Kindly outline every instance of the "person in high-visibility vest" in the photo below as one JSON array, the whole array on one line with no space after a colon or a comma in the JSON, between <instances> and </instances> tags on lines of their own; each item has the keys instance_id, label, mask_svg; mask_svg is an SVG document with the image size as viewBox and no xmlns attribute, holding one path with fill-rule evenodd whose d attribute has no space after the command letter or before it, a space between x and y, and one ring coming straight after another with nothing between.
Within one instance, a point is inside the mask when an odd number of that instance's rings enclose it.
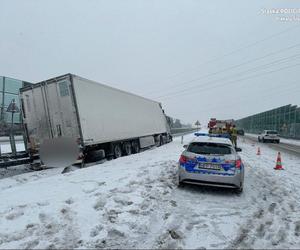
<instances>
[{"instance_id":1,"label":"person in high-visibility vest","mask_svg":"<svg viewBox=\"0 0 300 250\"><path fill-rule=\"evenodd\" d=\"M218 128L218 134L222 134L222 128Z\"/></svg>"},{"instance_id":2,"label":"person in high-visibility vest","mask_svg":"<svg viewBox=\"0 0 300 250\"><path fill-rule=\"evenodd\" d=\"M232 142L236 148L237 146L237 130L235 125L233 125L231 129L231 136Z\"/></svg>"}]
</instances>

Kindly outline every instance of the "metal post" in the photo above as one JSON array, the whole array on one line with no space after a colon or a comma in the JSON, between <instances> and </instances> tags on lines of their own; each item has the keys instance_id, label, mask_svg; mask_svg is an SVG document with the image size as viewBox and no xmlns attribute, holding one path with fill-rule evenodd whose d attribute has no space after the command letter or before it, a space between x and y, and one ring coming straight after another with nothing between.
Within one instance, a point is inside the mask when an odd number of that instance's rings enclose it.
<instances>
[{"instance_id":1,"label":"metal post","mask_svg":"<svg viewBox=\"0 0 300 250\"><path fill-rule=\"evenodd\" d=\"M16 156L16 150L15 139L13 133L14 117L14 113L19 112L19 108L16 106L15 99L13 99L9 105L7 109L7 112L11 112L12 114L11 119L11 123L10 138L10 142L12 151L12 155L15 156Z\"/></svg>"},{"instance_id":2,"label":"metal post","mask_svg":"<svg viewBox=\"0 0 300 250\"><path fill-rule=\"evenodd\" d=\"M295 108L294 121L294 138L296 138L296 132L297 118L297 107Z\"/></svg>"},{"instance_id":3,"label":"metal post","mask_svg":"<svg viewBox=\"0 0 300 250\"><path fill-rule=\"evenodd\" d=\"M2 91L2 100L0 100L1 102L0 118L0 122L3 122L4 124L4 106L5 90L5 77L3 77L3 81L2 84L3 82L3 87L0 91Z\"/></svg>"},{"instance_id":4,"label":"metal post","mask_svg":"<svg viewBox=\"0 0 300 250\"><path fill-rule=\"evenodd\" d=\"M13 122L14 116L14 112L12 112L11 123L10 139L10 142L12 151L12 155L15 156L16 156L16 149L15 140L13 132L13 127L14 123Z\"/></svg>"},{"instance_id":5,"label":"metal post","mask_svg":"<svg viewBox=\"0 0 300 250\"><path fill-rule=\"evenodd\" d=\"M181 137L181 144L183 144L183 134Z\"/></svg>"},{"instance_id":6,"label":"metal post","mask_svg":"<svg viewBox=\"0 0 300 250\"><path fill-rule=\"evenodd\" d=\"M291 104L289 107L289 112L288 110L289 114L289 118L287 119L289 119L288 126L288 137L292 136L291 135Z\"/></svg>"}]
</instances>

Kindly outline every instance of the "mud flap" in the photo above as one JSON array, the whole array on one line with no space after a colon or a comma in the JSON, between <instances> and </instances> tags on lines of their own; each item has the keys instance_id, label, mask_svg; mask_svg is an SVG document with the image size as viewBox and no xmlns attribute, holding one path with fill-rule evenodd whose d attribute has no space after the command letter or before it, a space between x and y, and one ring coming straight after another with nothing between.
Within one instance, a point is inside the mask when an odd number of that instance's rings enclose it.
<instances>
[{"instance_id":1,"label":"mud flap","mask_svg":"<svg viewBox=\"0 0 300 250\"><path fill-rule=\"evenodd\" d=\"M89 167L99 164L101 164L107 161L107 159L102 159L102 160L90 163L87 163L83 162L75 164L65 167L63 171L61 172L62 174L74 171L80 169Z\"/></svg>"},{"instance_id":2,"label":"mud flap","mask_svg":"<svg viewBox=\"0 0 300 250\"><path fill-rule=\"evenodd\" d=\"M48 167L67 167L72 165L76 160L79 154L79 148L77 143L75 139L74 138L62 137L56 137L58 138L53 138L45 140L41 143L39 151L41 161Z\"/></svg>"},{"instance_id":3,"label":"mud flap","mask_svg":"<svg viewBox=\"0 0 300 250\"><path fill-rule=\"evenodd\" d=\"M45 169L45 165L44 167L40 162L34 162L30 164L28 168L31 170L35 171L39 171Z\"/></svg>"},{"instance_id":4,"label":"mud flap","mask_svg":"<svg viewBox=\"0 0 300 250\"><path fill-rule=\"evenodd\" d=\"M74 171L80 169L81 169L81 165L73 165L65 167L61 173L63 174Z\"/></svg>"}]
</instances>

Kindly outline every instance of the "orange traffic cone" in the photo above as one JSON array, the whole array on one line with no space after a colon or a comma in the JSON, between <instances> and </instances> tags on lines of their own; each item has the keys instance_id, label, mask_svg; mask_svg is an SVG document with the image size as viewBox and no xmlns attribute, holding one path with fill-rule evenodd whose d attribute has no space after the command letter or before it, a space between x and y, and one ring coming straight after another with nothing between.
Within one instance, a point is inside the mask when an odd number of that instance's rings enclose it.
<instances>
[{"instance_id":1,"label":"orange traffic cone","mask_svg":"<svg viewBox=\"0 0 300 250\"><path fill-rule=\"evenodd\" d=\"M274 169L277 170L283 170L281 158L281 154L282 153L278 152L277 161L276 165Z\"/></svg>"},{"instance_id":2,"label":"orange traffic cone","mask_svg":"<svg viewBox=\"0 0 300 250\"><path fill-rule=\"evenodd\" d=\"M257 154L257 155L261 155L260 147L258 147Z\"/></svg>"}]
</instances>

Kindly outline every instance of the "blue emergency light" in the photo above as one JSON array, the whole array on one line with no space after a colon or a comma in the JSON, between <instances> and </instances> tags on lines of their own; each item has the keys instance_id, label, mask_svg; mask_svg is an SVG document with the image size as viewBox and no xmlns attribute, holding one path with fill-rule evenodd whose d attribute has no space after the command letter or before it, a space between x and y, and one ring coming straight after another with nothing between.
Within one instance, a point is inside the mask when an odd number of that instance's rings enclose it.
<instances>
[{"instance_id":1,"label":"blue emergency light","mask_svg":"<svg viewBox=\"0 0 300 250\"><path fill-rule=\"evenodd\" d=\"M207 133L197 133L199 132L193 134L196 136L209 136L209 134Z\"/></svg>"},{"instance_id":2,"label":"blue emergency light","mask_svg":"<svg viewBox=\"0 0 300 250\"><path fill-rule=\"evenodd\" d=\"M218 138L225 138L230 139L230 135L228 134L216 134L200 133L194 133L194 135L198 137L201 136L215 137Z\"/></svg>"}]
</instances>

